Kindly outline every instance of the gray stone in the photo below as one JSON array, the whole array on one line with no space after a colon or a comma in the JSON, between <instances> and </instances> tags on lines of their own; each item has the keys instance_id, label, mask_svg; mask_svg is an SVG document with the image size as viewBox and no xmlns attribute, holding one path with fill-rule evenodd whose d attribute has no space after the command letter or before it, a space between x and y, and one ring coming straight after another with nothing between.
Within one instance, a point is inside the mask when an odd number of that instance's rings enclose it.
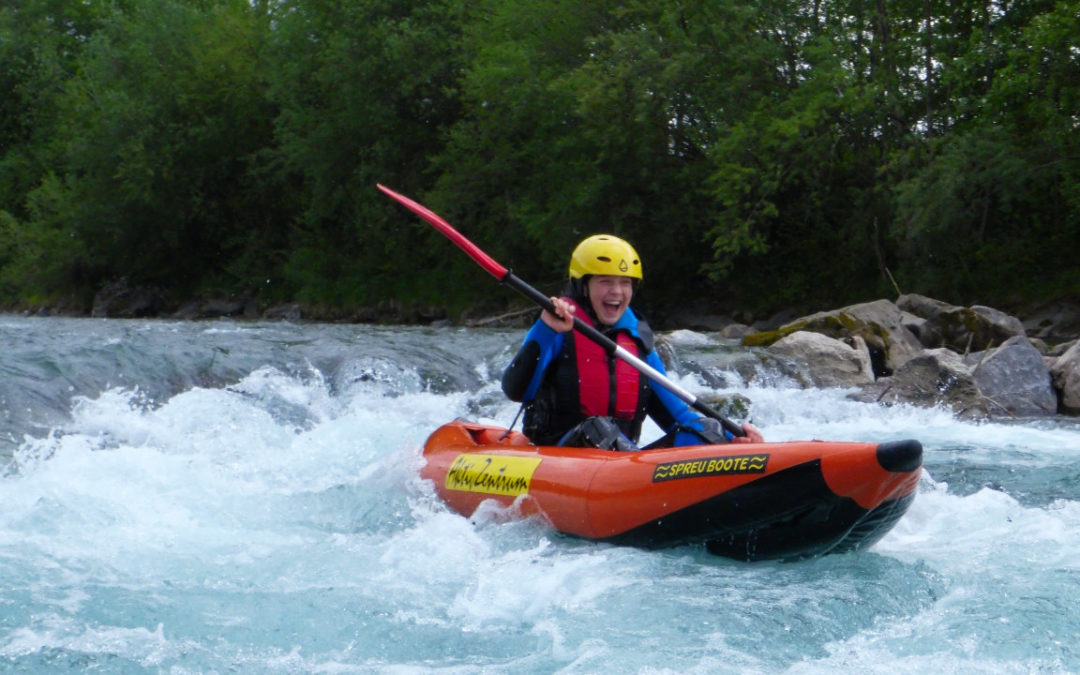
<instances>
[{"instance_id":1,"label":"gray stone","mask_svg":"<svg viewBox=\"0 0 1080 675\"><path fill-rule=\"evenodd\" d=\"M1050 369L1052 374L1054 386L1061 394L1060 404L1061 412L1072 414L1080 414L1080 343L1076 343L1070 349L1060 356L1056 357Z\"/></svg>"},{"instance_id":2,"label":"gray stone","mask_svg":"<svg viewBox=\"0 0 1080 675\"><path fill-rule=\"evenodd\" d=\"M811 383L816 387L851 387L869 383L874 381L869 352L864 340L857 336L851 337L844 341L835 339L821 334L805 331L797 331L783 338L769 347L770 351L790 358L805 367Z\"/></svg>"},{"instance_id":3,"label":"gray stone","mask_svg":"<svg viewBox=\"0 0 1080 675\"><path fill-rule=\"evenodd\" d=\"M1008 413L1017 416L1041 416L1053 414L1057 411L1057 398L1052 385L1051 374L1038 350L1026 338L1017 336L1009 339L1002 346L987 353L975 366L973 374L981 394Z\"/></svg>"},{"instance_id":4,"label":"gray stone","mask_svg":"<svg viewBox=\"0 0 1080 675\"><path fill-rule=\"evenodd\" d=\"M751 327L741 323L733 323L726 326L721 330L719 332L719 336L726 339L736 339L740 340L753 331Z\"/></svg>"},{"instance_id":5,"label":"gray stone","mask_svg":"<svg viewBox=\"0 0 1080 675\"><path fill-rule=\"evenodd\" d=\"M922 345L928 348L945 347L960 353L985 350L1001 344L1011 337L1026 335L1023 325L1017 318L990 307L979 305L968 307L960 307L915 294L908 294L898 298L897 305L901 310L926 320L917 328L917 336Z\"/></svg>"},{"instance_id":6,"label":"gray stone","mask_svg":"<svg viewBox=\"0 0 1080 675\"><path fill-rule=\"evenodd\" d=\"M1037 337L1052 345L1070 341L1080 336L1080 305L1075 302L1065 300L1052 302L1031 312L1023 323L1029 336Z\"/></svg>"},{"instance_id":7,"label":"gray stone","mask_svg":"<svg viewBox=\"0 0 1080 675\"><path fill-rule=\"evenodd\" d=\"M742 342L749 346L766 346L796 331L810 331L838 339L861 337L865 342L870 354L874 375L880 377L890 374L906 361L920 354L924 348L918 338L904 326L904 318L899 308L889 300L878 300L871 302L858 304L827 312L821 312L803 317L784 325L778 330L752 334L745 337Z\"/></svg>"},{"instance_id":8,"label":"gray stone","mask_svg":"<svg viewBox=\"0 0 1080 675\"><path fill-rule=\"evenodd\" d=\"M922 407L946 406L959 416L965 418L987 418L990 413L990 404L981 394L969 367L965 365L959 355L946 349L934 349L907 361L891 376L880 379L850 397L856 400L889 404L906 403Z\"/></svg>"},{"instance_id":9,"label":"gray stone","mask_svg":"<svg viewBox=\"0 0 1080 675\"><path fill-rule=\"evenodd\" d=\"M160 313L164 305L163 295L156 289L132 284L124 277L104 287L95 295L91 312L91 317L136 318L155 317Z\"/></svg>"}]
</instances>

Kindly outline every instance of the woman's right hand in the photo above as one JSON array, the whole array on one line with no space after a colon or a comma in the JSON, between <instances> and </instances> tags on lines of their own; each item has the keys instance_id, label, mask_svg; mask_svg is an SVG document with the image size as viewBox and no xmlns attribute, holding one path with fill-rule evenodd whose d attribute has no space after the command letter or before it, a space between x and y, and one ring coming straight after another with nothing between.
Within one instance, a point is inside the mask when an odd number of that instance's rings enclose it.
<instances>
[{"instance_id":1,"label":"woman's right hand","mask_svg":"<svg viewBox=\"0 0 1080 675\"><path fill-rule=\"evenodd\" d=\"M556 311L555 315L545 309L541 314L541 318L544 323L557 332L564 333L573 330L574 323L573 321L575 308L573 304L563 298L551 297L550 299Z\"/></svg>"}]
</instances>

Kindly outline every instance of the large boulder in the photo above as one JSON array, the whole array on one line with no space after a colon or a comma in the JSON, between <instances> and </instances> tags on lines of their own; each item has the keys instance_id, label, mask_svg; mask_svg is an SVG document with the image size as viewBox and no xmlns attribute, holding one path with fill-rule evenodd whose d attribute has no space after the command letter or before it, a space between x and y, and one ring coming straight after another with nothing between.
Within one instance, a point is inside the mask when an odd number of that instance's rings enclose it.
<instances>
[{"instance_id":1,"label":"large boulder","mask_svg":"<svg viewBox=\"0 0 1080 675\"><path fill-rule=\"evenodd\" d=\"M719 337L726 339L741 340L747 335L755 331L750 326L740 323L733 323L726 326L718 333Z\"/></svg>"},{"instance_id":2,"label":"large boulder","mask_svg":"<svg viewBox=\"0 0 1080 675\"><path fill-rule=\"evenodd\" d=\"M973 376L981 394L1006 413L1017 416L1039 416L1055 414L1057 408L1057 397L1052 384L1051 374L1040 353L1027 338L1017 336L1008 339L1002 346L976 358Z\"/></svg>"},{"instance_id":3,"label":"large boulder","mask_svg":"<svg viewBox=\"0 0 1080 675\"><path fill-rule=\"evenodd\" d=\"M981 394L970 369L957 353L944 349L927 350L926 352L905 362L889 377L880 378L874 383L864 386L859 393L851 395L853 399L866 402L877 402L889 405L906 403L922 407L944 406L949 408L960 417L981 419L989 416L991 405Z\"/></svg>"},{"instance_id":4,"label":"large boulder","mask_svg":"<svg viewBox=\"0 0 1080 675\"><path fill-rule=\"evenodd\" d=\"M288 303L290 304L279 305L268 308L263 314L264 319L275 321L296 322L300 322L303 317L302 307L296 303Z\"/></svg>"},{"instance_id":5,"label":"large boulder","mask_svg":"<svg viewBox=\"0 0 1080 675\"><path fill-rule=\"evenodd\" d=\"M1029 336L1041 339L1051 345L1057 345L1074 339L1080 336L1080 301L1060 300L1045 305L1033 311L1025 317L1024 326Z\"/></svg>"},{"instance_id":6,"label":"large boulder","mask_svg":"<svg viewBox=\"0 0 1080 675\"><path fill-rule=\"evenodd\" d=\"M864 340L858 336L850 337L842 341L817 333L805 331L797 331L779 340L769 347L769 351L788 358L803 366L812 386L819 387L854 387L873 382L874 378L868 349Z\"/></svg>"},{"instance_id":7,"label":"large boulder","mask_svg":"<svg viewBox=\"0 0 1080 675\"><path fill-rule=\"evenodd\" d=\"M1060 343L1049 349L1045 352L1045 356L1054 357L1061 356L1074 346L1080 342L1080 339L1075 339L1062 343Z\"/></svg>"},{"instance_id":8,"label":"large boulder","mask_svg":"<svg viewBox=\"0 0 1080 675\"><path fill-rule=\"evenodd\" d=\"M135 285L130 282L128 278L124 277L103 287L94 297L91 312L91 317L110 318L137 318L156 317L162 310L165 304L164 298L161 292L155 288Z\"/></svg>"},{"instance_id":9,"label":"large boulder","mask_svg":"<svg viewBox=\"0 0 1080 675\"><path fill-rule=\"evenodd\" d=\"M904 317L898 306L886 299L858 304L831 311L817 313L794 320L773 331L766 331L750 334L743 338L743 344L749 346L768 346L791 334L800 331L808 331L822 334L840 340L858 337L866 343L871 359L874 375L878 377L889 375L905 362L921 353L924 347L904 324Z\"/></svg>"},{"instance_id":10,"label":"large boulder","mask_svg":"<svg viewBox=\"0 0 1080 675\"><path fill-rule=\"evenodd\" d=\"M227 318L241 318L252 319L257 318L257 306L254 298L243 296L222 296L192 300L184 304L173 314L173 318L184 320L214 319Z\"/></svg>"},{"instance_id":11,"label":"large boulder","mask_svg":"<svg viewBox=\"0 0 1080 675\"><path fill-rule=\"evenodd\" d=\"M901 310L924 320L917 330L917 336L922 345L930 349L944 347L960 353L983 351L1000 344L1013 337L1026 335L1024 327L1019 319L991 307L976 305L969 307L956 306L916 294L901 295L896 304Z\"/></svg>"},{"instance_id":12,"label":"large boulder","mask_svg":"<svg viewBox=\"0 0 1080 675\"><path fill-rule=\"evenodd\" d=\"M1050 368L1053 379L1054 385L1060 394L1060 404L1061 412L1072 414L1080 414L1080 343L1076 343L1066 352L1054 360Z\"/></svg>"}]
</instances>

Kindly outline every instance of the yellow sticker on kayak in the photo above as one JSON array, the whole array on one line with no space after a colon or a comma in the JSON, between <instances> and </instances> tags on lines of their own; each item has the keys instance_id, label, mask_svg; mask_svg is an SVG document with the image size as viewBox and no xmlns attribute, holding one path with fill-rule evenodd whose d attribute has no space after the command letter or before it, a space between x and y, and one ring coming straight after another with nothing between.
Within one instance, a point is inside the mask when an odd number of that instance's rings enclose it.
<instances>
[{"instance_id":1,"label":"yellow sticker on kayak","mask_svg":"<svg viewBox=\"0 0 1080 675\"><path fill-rule=\"evenodd\" d=\"M541 458L466 453L456 456L448 471L445 483L446 489L461 491L510 496L516 496L528 493L532 476L540 462Z\"/></svg>"},{"instance_id":2,"label":"yellow sticker on kayak","mask_svg":"<svg viewBox=\"0 0 1080 675\"><path fill-rule=\"evenodd\" d=\"M656 465L653 475L653 482L708 476L756 473L766 473L769 454L755 454L751 455L729 456L678 461Z\"/></svg>"}]
</instances>

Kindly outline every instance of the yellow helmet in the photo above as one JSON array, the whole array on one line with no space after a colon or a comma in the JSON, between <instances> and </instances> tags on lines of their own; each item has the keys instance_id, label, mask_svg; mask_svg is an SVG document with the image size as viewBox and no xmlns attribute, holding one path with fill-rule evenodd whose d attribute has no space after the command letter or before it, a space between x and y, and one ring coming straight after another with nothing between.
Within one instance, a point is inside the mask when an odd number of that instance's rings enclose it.
<instances>
[{"instance_id":1,"label":"yellow helmet","mask_svg":"<svg viewBox=\"0 0 1080 675\"><path fill-rule=\"evenodd\" d=\"M624 276L642 280L642 266L638 254L628 242L612 235L601 234L591 236L579 243L572 253L569 269L570 279L580 279L586 275L601 275Z\"/></svg>"}]
</instances>

